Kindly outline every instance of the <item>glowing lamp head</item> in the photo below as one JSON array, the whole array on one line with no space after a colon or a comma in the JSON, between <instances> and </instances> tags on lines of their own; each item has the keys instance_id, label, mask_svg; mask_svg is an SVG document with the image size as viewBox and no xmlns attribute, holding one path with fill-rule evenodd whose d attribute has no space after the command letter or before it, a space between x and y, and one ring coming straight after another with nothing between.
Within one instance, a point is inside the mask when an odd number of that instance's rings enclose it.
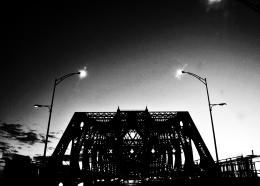
<instances>
[{"instance_id":1,"label":"glowing lamp head","mask_svg":"<svg viewBox=\"0 0 260 186\"><path fill-rule=\"evenodd\" d=\"M37 108L40 106L37 104L35 104L34 107Z\"/></svg>"},{"instance_id":2,"label":"glowing lamp head","mask_svg":"<svg viewBox=\"0 0 260 186\"><path fill-rule=\"evenodd\" d=\"M87 76L87 72L86 67L85 65L84 69L80 70L79 71L80 74L79 75L80 79L82 79L86 77Z\"/></svg>"},{"instance_id":3,"label":"glowing lamp head","mask_svg":"<svg viewBox=\"0 0 260 186\"><path fill-rule=\"evenodd\" d=\"M182 75L183 74L182 69L178 69L176 72L176 78L180 79Z\"/></svg>"}]
</instances>

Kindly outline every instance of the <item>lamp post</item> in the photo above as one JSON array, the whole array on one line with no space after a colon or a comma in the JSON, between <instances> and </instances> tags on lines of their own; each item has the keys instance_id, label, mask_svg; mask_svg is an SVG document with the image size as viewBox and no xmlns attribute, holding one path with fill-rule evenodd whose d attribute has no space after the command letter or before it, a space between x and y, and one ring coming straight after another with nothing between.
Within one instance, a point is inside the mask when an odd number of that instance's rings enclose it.
<instances>
[{"instance_id":1,"label":"lamp post","mask_svg":"<svg viewBox=\"0 0 260 186\"><path fill-rule=\"evenodd\" d=\"M49 115L47 129L45 141L44 152L44 159L46 159L46 155L47 147L49 132L50 125L52 113L53 105L54 98L56 86L65 79L74 75L79 75L81 79L82 78L86 77L87 74L86 69L85 67L84 70L80 70L79 72L70 73L57 78L55 78L54 83L52 95L51 104L49 105L43 105L35 104L34 107L45 107L49 108Z\"/></svg>"},{"instance_id":2,"label":"lamp post","mask_svg":"<svg viewBox=\"0 0 260 186\"><path fill-rule=\"evenodd\" d=\"M188 74L196 78L203 83L206 87L207 95L208 103L210 114L212 128L214 143L215 150L216 156L216 162L218 163L219 161L217 147L215 133L213 121L212 114L212 107L217 105L221 105L221 106L225 105L225 103L215 104L211 104L210 101L209 95L207 82L206 78L203 78L193 73L185 71L181 70L183 71L176 72L179 73L177 74L184 73Z\"/></svg>"}]
</instances>

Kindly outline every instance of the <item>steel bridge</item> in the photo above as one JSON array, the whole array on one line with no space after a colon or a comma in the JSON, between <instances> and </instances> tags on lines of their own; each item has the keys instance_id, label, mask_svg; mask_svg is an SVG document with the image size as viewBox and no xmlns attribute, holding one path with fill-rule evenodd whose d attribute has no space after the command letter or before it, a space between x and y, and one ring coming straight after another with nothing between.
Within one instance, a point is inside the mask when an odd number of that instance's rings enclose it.
<instances>
[{"instance_id":1,"label":"steel bridge","mask_svg":"<svg viewBox=\"0 0 260 186\"><path fill-rule=\"evenodd\" d=\"M149 112L147 108L141 111L121 111L118 107L117 112L76 112L73 116L51 157L48 163L48 175L49 185L75 185L81 184L81 185L105 183L134 183L158 181L166 182L183 178L193 178L205 176L209 176L216 173L215 163L211 155L193 121L189 113L181 111ZM193 152L195 147L199 156L199 163L195 163Z\"/></svg>"}]
</instances>

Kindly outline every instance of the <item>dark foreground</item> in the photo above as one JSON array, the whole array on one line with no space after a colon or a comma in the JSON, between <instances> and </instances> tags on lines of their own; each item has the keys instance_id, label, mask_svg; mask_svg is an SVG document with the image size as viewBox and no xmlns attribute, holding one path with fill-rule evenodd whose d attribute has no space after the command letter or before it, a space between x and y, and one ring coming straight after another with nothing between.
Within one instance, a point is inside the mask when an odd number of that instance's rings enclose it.
<instances>
[{"instance_id":1,"label":"dark foreground","mask_svg":"<svg viewBox=\"0 0 260 186\"><path fill-rule=\"evenodd\" d=\"M103 186L108 185L115 186L119 185L126 186L141 186L146 185L155 186L159 185L166 186L193 185L210 185L242 185L251 186L253 185L260 186L260 177L255 177L257 178L221 178L207 179L181 180L165 181L167 182L161 181L148 181L150 182L143 181L129 180L121 182L101 182L93 184L84 184L87 185L94 185ZM24 186L22 185L31 186L51 186L51 184L47 184L46 180L36 180L12 179L10 180L0 180L1 186ZM59 185L55 185L58 186L62 186L62 183ZM83 186L83 184L79 184L79 186ZM64 185L63 186L68 186L70 185Z\"/></svg>"},{"instance_id":2,"label":"dark foreground","mask_svg":"<svg viewBox=\"0 0 260 186\"><path fill-rule=\"evenodd\" d=\"M244 185L248 186L255 185L260 186L260 178L219 178L217 179L207 179L187 180L177 180L164 182L158 181L160 182L145 182L137 183L133 182L115 183L102 183L92 184L95 185L119 185L138 186L149 185L153 186L158 185L166 186L170 185L174 186L183 185L210 185L242 185L240 186Z\"/></svg>"}]
</instances>

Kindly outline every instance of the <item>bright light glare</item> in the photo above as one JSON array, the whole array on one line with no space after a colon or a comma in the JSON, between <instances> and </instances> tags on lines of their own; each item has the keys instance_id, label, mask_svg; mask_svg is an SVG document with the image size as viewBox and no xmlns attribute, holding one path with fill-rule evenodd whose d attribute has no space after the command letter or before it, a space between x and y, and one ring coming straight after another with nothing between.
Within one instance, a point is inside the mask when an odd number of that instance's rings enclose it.
<instances>
[{"instance_id":1,"label":"bright light glare","mask_svg":"<svg viewBox=\"0 0 260 186\"><path fill-rule=\"evenodd\" d=\"M208 0L208 4L212 4L221 2L223 0Z\"/></svg>"},{"instance_id":2,"label":"bright light glare","mask_svg":"<svg viewBox=\"0 0 260 186\"><path fill-rule=\"evenodd\" d=\"M176 78L180 79L182 75L182 69L178 69L176 72Z\"/></svg>"},{"instance_id":3,"label":"bright light glare","mask_svg":"<svg viewBox=\"0 0 260 186\"><path fill-rule=\"evenodd\" d=\"M85 65L84 69L80 70L79 69L80 75L79 74L80 79L81 79L85 78L87 75L87 70Z\"/></svg>"},{"instance_id":4,"label":"bright light glare","mask_svg":"<svg viewBox=\"0 0 260 186\"><path fill-rule=\"evenodd\" d=\"M182 77L183 73L184 72L182 72L187 65L188 64L184 64L181 68L177 69L176 74L176 78L180 79Z\"/></svg>"}]
</instances>

